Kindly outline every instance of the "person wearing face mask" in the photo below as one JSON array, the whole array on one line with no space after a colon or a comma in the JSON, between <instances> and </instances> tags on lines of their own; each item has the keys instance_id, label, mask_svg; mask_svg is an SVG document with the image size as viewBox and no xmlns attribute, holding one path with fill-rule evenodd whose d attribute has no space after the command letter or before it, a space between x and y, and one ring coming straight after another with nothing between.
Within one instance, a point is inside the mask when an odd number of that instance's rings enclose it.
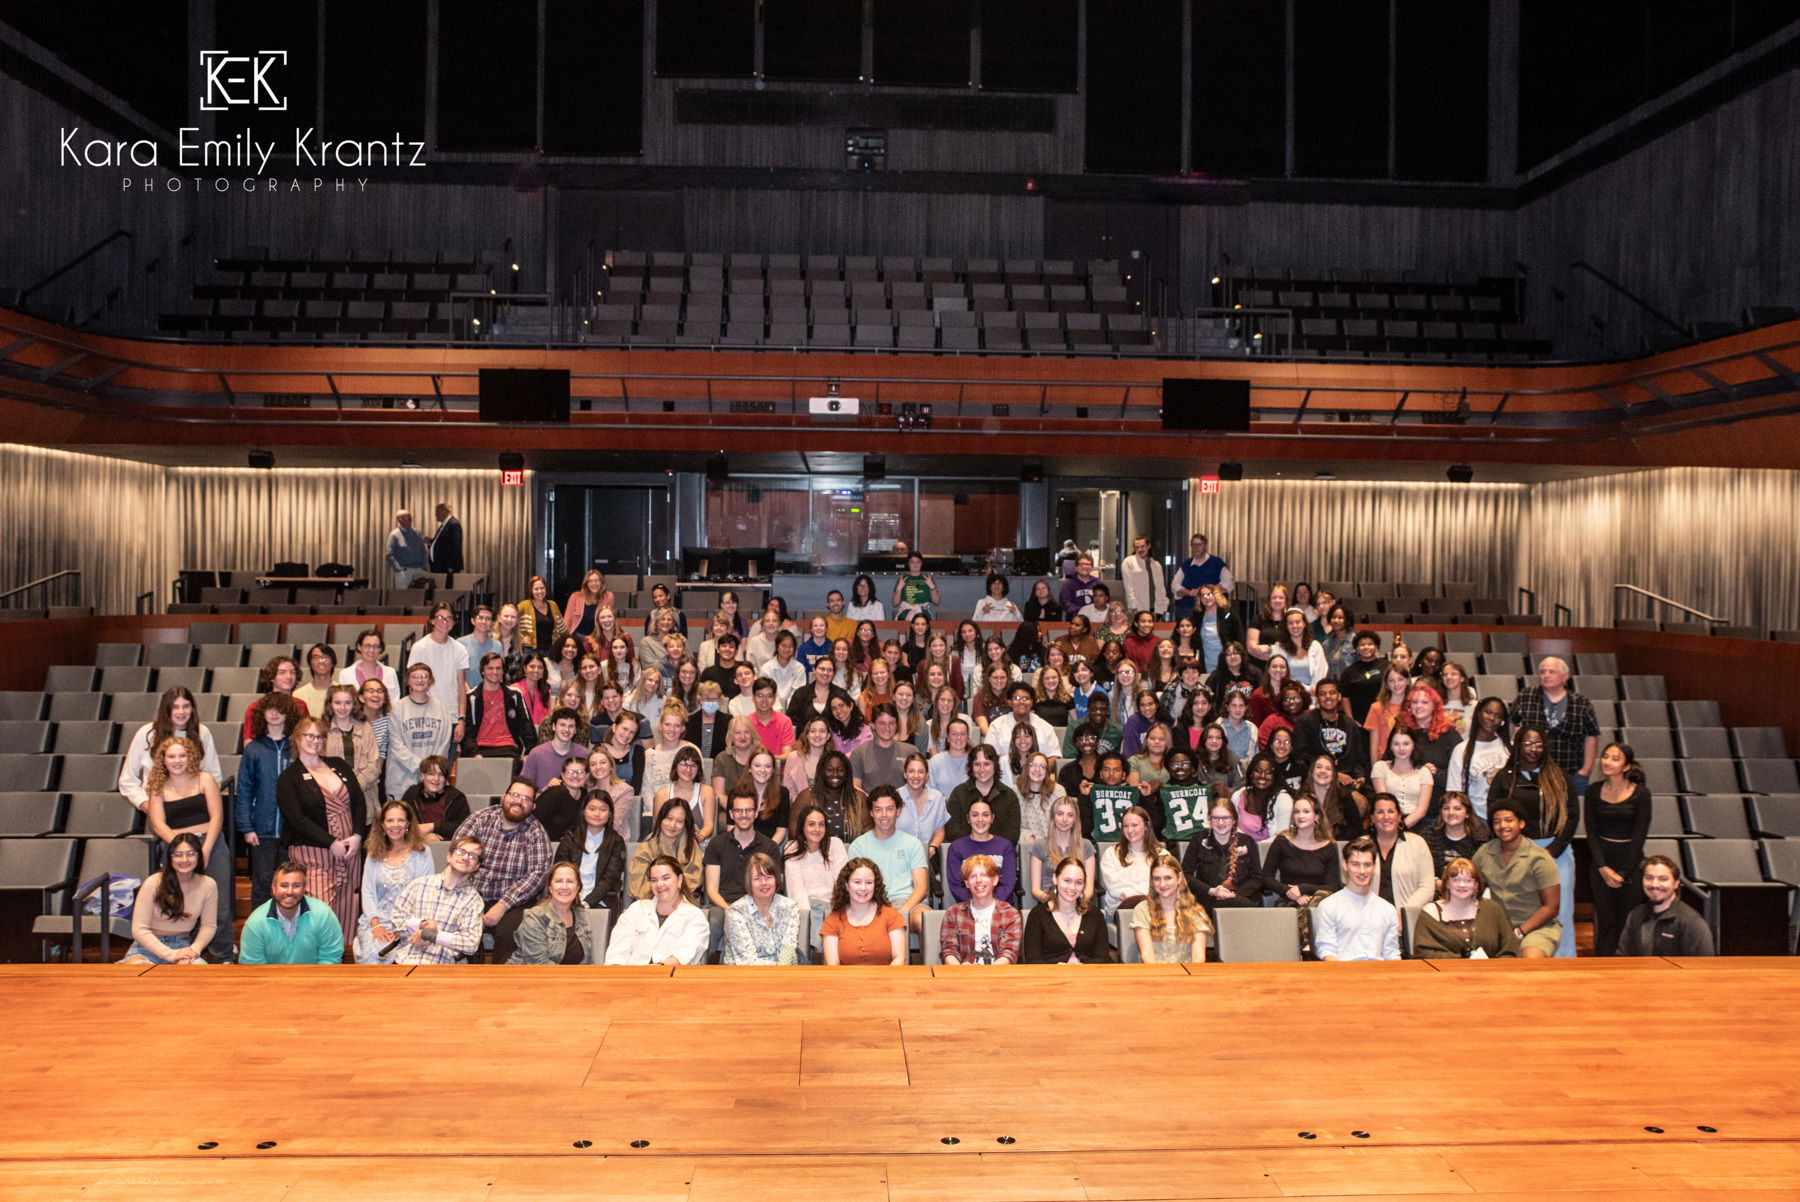
<instances>
[{"instance_id":1,"label":"person wearing face mask","mask_svg":"<svg viewBox=\"0 0 1800 1202\"><path fill-rule=\"evenodd\" d=\"M722 753L726 746L726 737L730 723L730 715L723 713L723 694L717 683L703 680L696 687L696 695L699 700L699 709L688 718L682 740L697 748L702 756L710 759Z\"/></svg>"},{"instance_id":2,"label":"person wearing face mask","mask_svg":"<svg viewBox=\"0 0 1800 1202\"><path fill-rule=\"evenodd\" d=\"M1472 860L1459 857L1448 862L1438 883L1436 899L1421 908L1413 938L1416 959L1518 958L1521 948L1503 907L1491 898L1482 897L1483 882Z\"/></svg>"},{"instance_id":3,"label":"person wearing face mask","mask_svg":"<svg viewBox=\"0 0 1800 1202\"><path fill-rule=\"evenodd\" d=\"M589 923L578 867L568 861L553 865L543 897L521 917L516 936L516 948L507 963L527 965L552 965L595 964L600 951L599 942Z\"/></svg>"}]
</instances>

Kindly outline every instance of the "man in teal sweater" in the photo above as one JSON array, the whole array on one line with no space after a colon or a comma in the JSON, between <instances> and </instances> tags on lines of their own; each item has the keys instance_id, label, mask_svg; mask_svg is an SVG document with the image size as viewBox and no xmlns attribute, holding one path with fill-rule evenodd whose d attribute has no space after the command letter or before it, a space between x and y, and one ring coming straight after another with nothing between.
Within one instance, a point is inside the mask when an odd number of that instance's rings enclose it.
<instances>
[{"instance_id":1,"label":"man in teal sweater","mask_svg":"<svg viewBox=\"0 0 1800 1202\"><path fill-rule=\"evenodd\" d=\"M241 935L239 962L246 965L278 964L341 964L345 947L338 918L325 902L305 897L306 866L289 859L277 868L272 884L272 899L255 909L246 922Z\"/></svg>"}]
</instances>

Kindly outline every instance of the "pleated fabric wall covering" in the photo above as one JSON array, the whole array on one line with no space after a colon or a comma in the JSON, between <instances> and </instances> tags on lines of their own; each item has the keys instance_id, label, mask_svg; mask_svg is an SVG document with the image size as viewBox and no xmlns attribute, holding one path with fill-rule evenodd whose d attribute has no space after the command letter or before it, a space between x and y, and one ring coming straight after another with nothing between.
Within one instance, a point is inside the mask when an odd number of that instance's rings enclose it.
<instances>
[{"instance_id":1,"label":"pleated fabric wall covering","mask_svg":"<svg viewBox=\"0 0 1800 1202\"><path fill-rule=\"evenodd\" d=\"M1529 534L1519 539L1519 570L1524 581L1535 581L1547 613L1552 600L1572 606L1579 624L1608 626L1612 619L1613 583L1634 584L1716 616L1728 623L1768 628L1800 628L1800 474L1792 471L1674 468L1533 485ZM1633 599L1621 609L1622 616L1690 620L1677 611Z\"/></svg>"},{"instance_id":2,"label":"pleated fabric wall covering","mask_svg":"<svg viewBox=\"0 0 1800 1202\"><path fill-rule=\"evenodd\" d=\"M485 574L497 598L517 599L534 570L530 474L524 487L502 487L495 471L307 468L263 470L230 468L170 468L171 517L177 529L177 557L185 567L260 571L281 560L304 561L313 566L334 559L351 565L375 587L387 587L382 561L395 513L404 506L414 511L416 527L428 537L437 529L433 511L439 501L448 502L463 524L466 570Z\"/></svg>"},{"instance_id":3,"label":"pleated fabric wall covering","mask_svg":"<svg viewBox=\"0 0 1800 1202\"><path fill-rule=\"evenodd\" d=\"M132 613L135 596L153 591L159 609L169 600L169 586L175 574L173 530L167 520L165 470L162 466L14 444L0 445L0 472L7 489L7 530L0 556L0 592L66 569L81 570L81 602L103 613ZM41 595L21 597L27 605L42 605Z\"/></svg>"},{"instance_id":4,"label":"pleated fabric wall covering","mask_svg":"<svg viewBox=\"0 0 1800 1202\"><path fill-rule=\"evenodd\" d=\"M1430 483L1332 480L1250 480L1222 483L1218 495L1200 495L1197 485L1190 488L1190 530L1207 534L1211 550L1228 561L1236 577L1264 591L1271 582L1321 581L1472 582L1481 596L1510 596L1515 576L1513 546L1529 508L1529 486L1521 484L1451 485Z\"/></svg>"}]
</instances>

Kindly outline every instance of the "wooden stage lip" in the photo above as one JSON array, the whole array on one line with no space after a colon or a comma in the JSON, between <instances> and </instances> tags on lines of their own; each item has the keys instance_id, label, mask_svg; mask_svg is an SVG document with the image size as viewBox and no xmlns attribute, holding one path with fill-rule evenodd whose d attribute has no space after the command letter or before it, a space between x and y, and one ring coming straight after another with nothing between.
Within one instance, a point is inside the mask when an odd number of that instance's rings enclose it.
<instances>
[{"instance_id":1,"label":"wooden stage lip","mask_svg":"<svg viewBox=\"0 0 1800 1202\"><path fill-rule=\"evenodd\" d=\"M1800 1198L1800 1047L1786 1021L1800 1006L1800 961L1727 959L983 968L529 968L0 966L9 1084L0 1156L4 1198L134 1197L179 1180L183 1198L618 1197L767 1199L1134 1198L1291 1196L1704 1197L1713 1190Z\"/></svg>"}]
</instances>

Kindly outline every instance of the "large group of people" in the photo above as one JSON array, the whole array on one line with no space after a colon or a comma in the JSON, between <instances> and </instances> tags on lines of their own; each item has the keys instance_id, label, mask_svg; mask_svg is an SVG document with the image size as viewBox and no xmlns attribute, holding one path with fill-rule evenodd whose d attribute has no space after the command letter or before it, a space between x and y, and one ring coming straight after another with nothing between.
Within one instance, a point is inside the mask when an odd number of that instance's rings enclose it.
<instances>
[{"instance_id":1,"label":"large group of people","mask_svg":"<svg viewBox=\"0 0 1800 1202\"><path fill-rule=\"evenodd\" d=\"M227 818L216 749L186 689L174 687L128 745L119 790L145 812L162 854L139 902L133 956L160 962L334 960L428 964L481 954L522 963L694 963L716 949L727 963L903 964L939 898L943 959L964 963L1204 960L1221 908L1290 906L1309 953L1321 959L1453 956L1571 956L1575 830L1585 815L1598 955L1697 946L1705 929L1664 882L1674 866L1643 855L1652 802L1629 745L1602 742L1594 711L1558 657L1540 659L1535 683L1511 698L1476 695L1469 666L1363 628L1327 589L1273 584L1254 613L1238 611L1229 567L1196 534L1188 557L1168 572L1141 538L1122 565L1119 601L1082 554L1017 607L996 575L974 616L940 620L937 584L914 553L889 598L901 630L884 638L887 611L867 575L811 615L792 614L778 597L750 615L730 590L700 633L658 585L647 613L624 615L598 570L559 606L540 575L517 603L475 607L460 638L452 606L436 604L398 667L373 627L338 656L326 645L264 666ZM495 805L475 809L456 783L459 759L507 759L512 779ZM232 826L247 846L252 912L233 950Z\"/></svg>"}]
</instances>

